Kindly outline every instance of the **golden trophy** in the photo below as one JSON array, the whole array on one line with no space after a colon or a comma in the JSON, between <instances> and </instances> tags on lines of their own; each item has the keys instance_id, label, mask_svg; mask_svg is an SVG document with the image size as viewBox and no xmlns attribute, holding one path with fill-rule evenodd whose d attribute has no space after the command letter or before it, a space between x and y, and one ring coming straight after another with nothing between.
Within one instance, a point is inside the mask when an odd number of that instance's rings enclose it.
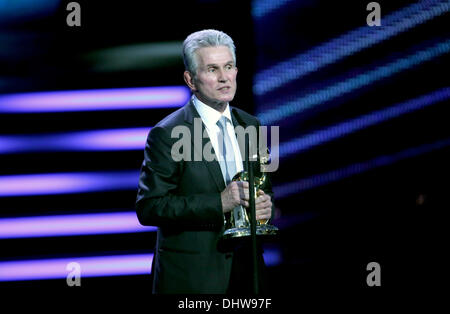
<instances>
[{"instance_id":1,"label":"golden trophy","mask_svg":"<svg viewBox=\"0 0 450 314\"><path fill-rule=\"evenodd\" d=\"M224 224L225 222L225 230L222 237L224 240L233 239L251 236L250 219L249 221L250 214L250 210L243 207L244 206L239 205L232 210L229 215L225 215ZM257 220L256 229L256 234L258 237L265 236L274 236L278 234L278 228L268 223L270 219L263 219L261 220ZM254 177L254 196L256 201L258 191L262 188L265 183L267 176L263 171L261 177ZM249 181L248 172L246 171L241 171L234 176L232 180L235 181ZM262 158L261 156L261 163L262 169L268 160L268 157Z\"/></svg>"}]
</instances>

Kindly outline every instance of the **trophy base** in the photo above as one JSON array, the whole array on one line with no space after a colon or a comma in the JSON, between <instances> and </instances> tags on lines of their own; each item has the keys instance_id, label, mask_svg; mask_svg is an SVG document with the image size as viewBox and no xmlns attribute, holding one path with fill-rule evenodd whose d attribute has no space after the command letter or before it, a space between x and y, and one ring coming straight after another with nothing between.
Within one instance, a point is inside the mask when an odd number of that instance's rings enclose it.
<instances>
[{"instance_id":1,"label":"trophy base","mask_svg":"<svg viewBox=\"0 0 450 314\"><path fill-rule=\"evenodd\" d=\"M237 238L250 237L251 235L251 229L247 227L243 227L241 228L237 228L227 229L224 233L222 237L224 240ZM264 224L262 225L258 225L256 228L256 236L261 237L265 237L276 236L278 233L279 229L272 225L268 225Z\"/></svg>"}]
</instances>

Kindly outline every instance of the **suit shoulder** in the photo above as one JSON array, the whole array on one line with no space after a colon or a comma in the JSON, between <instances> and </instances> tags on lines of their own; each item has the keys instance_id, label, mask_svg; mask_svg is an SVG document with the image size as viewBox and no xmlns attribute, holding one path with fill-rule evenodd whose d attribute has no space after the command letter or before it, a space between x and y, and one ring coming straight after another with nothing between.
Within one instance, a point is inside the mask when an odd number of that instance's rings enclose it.
<instances>
[{"instance_id":1,"label":"suit shoulder","mask_svg":"<svg viewBox=\"0 0 450 314\"><path fill-rule=\"evenodd\" d=\"M156 124L154 127L160 127L166 129L170 129L176 126L184 123L184 112L185 106L183 106L175 111L168 115Z\"/></svg>"},{"instance_id":2,"label":"suit shoulder","mask_svg":"<svg viewBox=\"0 0 450 314\"><path fill-rule=\"evenodd\" d=\"M147 137L147 141L166 141L170 142L173 140L170 135L173 129L177 126L185 124L184 118L185 116L185 105L165 117L152 127Z\"/></svg>"},{"instance_id":3,"label":"suit shoulder","mask_svg":"<svg viewBox=\"0 0 450 314\"><path fill-rule=\"evenodd\" d=\"M260 121L259 120L256 116L252 115L241 109L235 107L231 107L231 110L235 113L242 119L248 123L251 124L256 125L260 125Z\"/></svg>"}]
</instances>

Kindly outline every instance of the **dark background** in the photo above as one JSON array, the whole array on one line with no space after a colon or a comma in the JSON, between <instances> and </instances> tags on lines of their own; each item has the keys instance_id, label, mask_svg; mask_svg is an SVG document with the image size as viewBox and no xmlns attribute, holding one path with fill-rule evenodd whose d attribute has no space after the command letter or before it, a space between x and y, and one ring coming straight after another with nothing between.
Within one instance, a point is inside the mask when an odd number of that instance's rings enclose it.
<instances>
[{"instance_id":1,"label":"dark background","mask_svg":"<svg viewBox=\"0 0 450 314\"><path fill-rule=\"evenodd\" d=\"M366 1L290 1L260 19L251 14L256 2L231 0L163 2L129 0L125 2L97 1L80 1L82 27L68 27L65 22L67 1L61 1L56 11L43 16L12 19L1 24L0 93L175 85L184 85L181 55L170 62L153 66L145 65L119 69L99 70L95 65L102 59L89 57L97 51L117 46L174 41L182 42L187 35L200 29L211 28L222 30L233 38L237 47L238 89L233 105L256 115L288 99L313 92L448 39L448 12L331 64L262 96L254 96L252 89L256 73L366 24ZM276 198L277 216L274 222L281 230L280 240L270 246L282 253L281 265L269 267L269 278L275 294L291 293L301 289L319 289L323 291L351 291L369 289L392 291L414 288L423 289L439 285L445 268L442 254L444 249L445 211L449 209L448 184L450 148L446 147L306 190ZM406 149L449 138L447 101L441 101L425 108L362 130L294 155L281 159L279 170L272 174L275 189L284 184L385 155L389 156ZM315 109L279 121L281 143L355 117L433 92L448 85L448 55L444 54L330 101ZM137 233L72 237L0 240L2 258L7 260L152 252L156 233ZM31 134L93 129L152 126L173 109L154 109L42 114L0 114L0 134ZM57 172L139 169L143 158L142 151L113 152L62 152L0 155L0 175ZM0 216L5 217L22 217L26 216L134 210L135 190L113 192L0 198ZM80 289L108 287L151 289L151 276L143 276L84 278ZM69 289L62 279L24 282L4 283L7 287L55 288ZM382 287L367 288L366 265L373 260L381 265ZM384 16L409 5L415 1L379 1Z\"/></svg>"}]
</instances>

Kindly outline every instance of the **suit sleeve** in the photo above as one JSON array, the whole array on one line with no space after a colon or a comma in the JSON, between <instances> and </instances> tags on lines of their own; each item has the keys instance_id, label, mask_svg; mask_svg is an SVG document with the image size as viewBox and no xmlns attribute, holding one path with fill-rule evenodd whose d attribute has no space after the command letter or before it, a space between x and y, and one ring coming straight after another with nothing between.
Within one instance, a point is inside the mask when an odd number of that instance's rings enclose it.
<instances>
[{"instance_id":1,"label":"suit sleeve","mask_svg":"<svg viewBox=\"0 0 450 314\"><path fill-rule=\"evenodd\" d=\"M184 161L174 161L171 155L171 148L174 141L165 129L157 126L150 131L145 148L144 155L144 160L141 168L136 206L136 210L139 221L143 225L149 225L163 227L183 227L207 229L217 229L222 227L223 223L223 218L221 198L219 193L196 194L187 196L177 195L177 190L181 173L182 165Z\"/></svg>"}]
</instances>

